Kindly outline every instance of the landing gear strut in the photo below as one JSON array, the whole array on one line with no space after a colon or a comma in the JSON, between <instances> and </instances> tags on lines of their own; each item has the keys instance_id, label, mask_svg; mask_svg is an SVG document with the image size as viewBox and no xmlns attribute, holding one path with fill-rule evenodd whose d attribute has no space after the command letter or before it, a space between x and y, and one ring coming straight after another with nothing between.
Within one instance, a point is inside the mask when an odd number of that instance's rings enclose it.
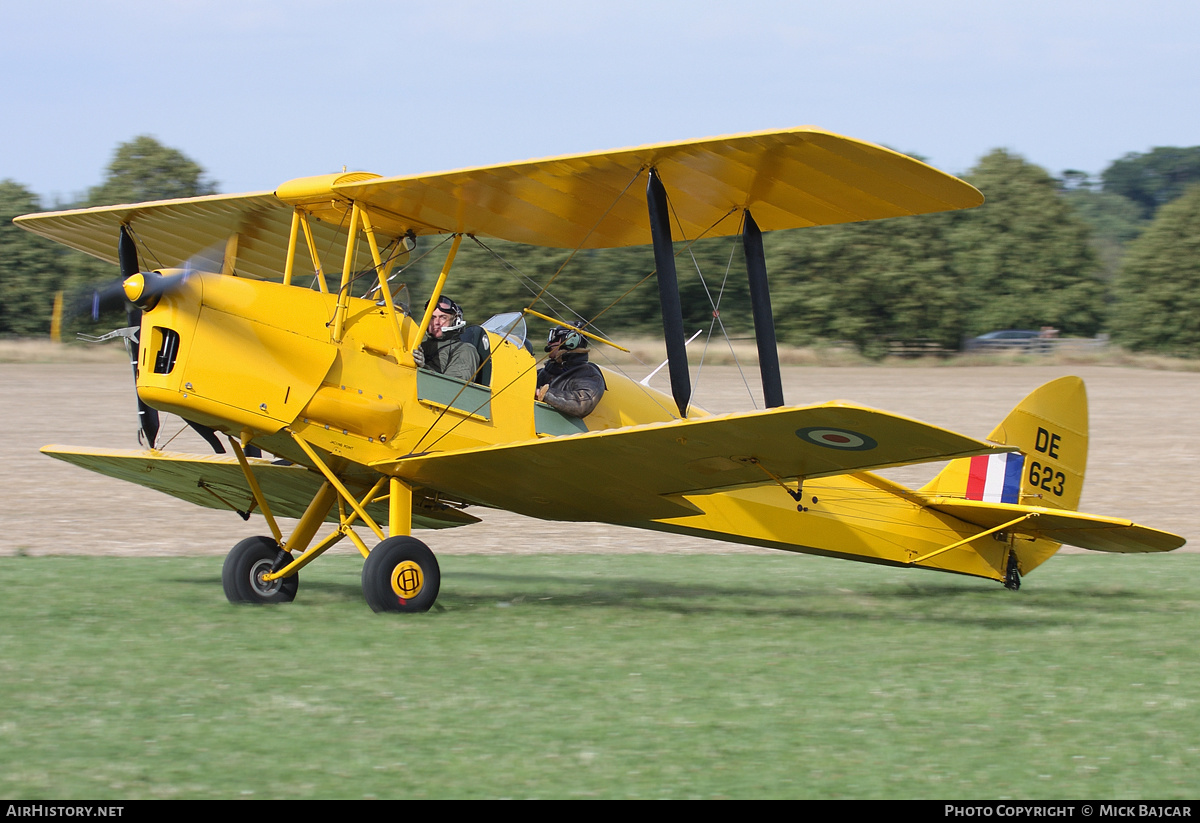
<instances>
[{"instance_id":1,"label":"landing gear strut","mask_svg":"<svg viewBox=\"0 0 1200 823\"><path fill-rule=\"evenodd\" d=\"M1016 552L1009 551L1007 565L1004 583L1005 588L1014 591L1019 590L1021 583L1021 578L1018 565Z\"/></svg>"}]
</instances>

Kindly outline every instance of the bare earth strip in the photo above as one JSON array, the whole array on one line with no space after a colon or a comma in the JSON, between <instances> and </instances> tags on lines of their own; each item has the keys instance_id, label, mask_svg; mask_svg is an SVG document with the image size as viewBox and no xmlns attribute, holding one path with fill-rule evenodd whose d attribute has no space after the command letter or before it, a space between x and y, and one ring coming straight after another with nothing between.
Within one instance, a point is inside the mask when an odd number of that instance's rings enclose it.
<instances>
[{"instance_id":1,"label":"bare earth strip","mask_svg":"<svg viewBox=\"0 0 1200 823\"><path fill-rule=\"evenodd\" d=\"M784 368L785 395L790 405L844 399L899 413L982 439L1020 399L1043 382L1074 372L1086 380L1091 410L1091 445L1082 510L1127 518L1191 538L1200 538L1200 519L1195 502L1200 463L1200 374L1093 366L1075 368L1024 366L1020 367ZM0 364L2 424L0 452L3 461L0 554L222 555L240 538L268 532L260 517L244 523L236 514L200 509L139 487L103 478L39 454L42 444L135 448L136 409L129 366L110 363ZM472 510L486 520L477 526L422 535L437 553L494 553L519 551L682 552L738 552L759 550L723 543L599 525L538 522L505 513ZM754 403L735 367L706 367L697 382L697 403L716 413L751 408ZM884 472L893 479L917 486L934 474L936 465ZM186 430L167 449L205 453L206 444ZM165 420L163 441L183 426L176 418ZM746 380L754 387L757 375L748 372Z\"/></svg>"}]
</instances>

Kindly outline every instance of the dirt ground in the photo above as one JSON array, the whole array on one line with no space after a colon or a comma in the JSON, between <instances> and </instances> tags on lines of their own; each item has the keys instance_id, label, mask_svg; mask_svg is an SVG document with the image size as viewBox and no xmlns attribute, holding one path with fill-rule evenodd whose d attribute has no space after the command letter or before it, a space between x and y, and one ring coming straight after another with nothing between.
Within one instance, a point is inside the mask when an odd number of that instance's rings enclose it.
<instances>
[{"instance_id":1,"label":"dirt ground","mask_svg":"<svg viewBox=\"0 0 1200 823\"><path fill-rule=\"evenodd\" d=\"M1198 540L1182 550L1200 550L1200 515L1195 504L1200 465L1200 374L1098 366L1076 367L989 367L812 368L784 367L784 389L789 404L845 399L898 413L981 438L1024 396L1043 382L1074 372L1087 382L1091 417L1091 445L1082 510L1122 517ZM50 444L136 449L136 409L129 366L118 363L71 363L67 364L0 364L0 407L4 423L0 438L2 513L0 517L0 554L223 555L239 539L268 531L260 517L244 523L236 514L194 507L161 494L95 475L40 454L38 448ZM470 528L422 534L437 553L586 550L616 552L759 551L735 545L608 526L546 523L500 512L474 511L486 521ZM745 383L755 386L757 375L751 371L744 381L733 366L706 368L697 381L697 403L713 412L753 408ZM937 465L884 471L890 478L916 486L935 474ZM167 449L206 452L204 443L185 429ZM162 442L184 426L175 417L164 420Z\"/></svg>"}]
</instances>

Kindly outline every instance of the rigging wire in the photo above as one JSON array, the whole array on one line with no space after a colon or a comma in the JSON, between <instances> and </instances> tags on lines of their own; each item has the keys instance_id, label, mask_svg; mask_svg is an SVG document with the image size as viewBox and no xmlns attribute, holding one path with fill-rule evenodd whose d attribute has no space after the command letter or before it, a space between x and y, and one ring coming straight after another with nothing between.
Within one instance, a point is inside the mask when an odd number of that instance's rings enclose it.
<instances>
[{"instance_id":1,"label":"rigging wire","mask_svg":"<svg viewBox=\"0 0 1200 823\"><path fill-rule=\"evenodd\" d=\"M690 252L694 244L704 238L717 226L736 210L736 207L731 207L728 211L717 218L694 239L690 241L685 241L683 247L674 255L677 257L685 252ZM657 274L657 270L655 269L620 295L595 315L597 319L633 293L646 282ZM677 413L666 406L654 395L648 394L655 404L666 411L673 417L678 417ZM620 365L608 360L615 370L621 374L633 380ZM641 382L634 379L635 384Z\"/></svg>"},{"instance_id":2,"label":"rigging wire","mask_svg":"<svg viewBox=\"0 0 1200 823\"><path fill-rule=\"evenodd\" d=\"M635 172L627 183L600 216L587 231L572 251L542 288L544 293L571 261L599 226L609 215L633 184L648 167L642 164ZM540 292L526 308L532 309L542 297Z\"/></svg>"},{"instance_id":3,"label":"rigging wire","mask_svg":"<svg viewBox=\"0 0 1200 823\"><path fill-rule=\"evenodd\" d=\"M515 275L520 283L535 295L526 308L531 309L542 300L551 312L561 318L560 312L547 301L543 301L543 297L548 294L550 285L558 278L596 229L611 212L633 184L648 167L642 166L634 173L626 184L545 284L540 285L503 258L494 250L472 235L468 235L475 242L499 260L505 270ZM558 297L553 298L563 309L595 329L594 320L590 322ZM449 409L446 407L438 416L416 442L415 448L421 444ZM492 397L506 390L529 371L545 360L534 359L534 363L511 382L497 392L492 392ZM431 443L431 447L460 425L467 418L462 418ZM465 384L454 397L451 403L459 397L465 389ZM661 403L652 395L648 395L661 407ZM537 287L537 291L530 287L530 283ZM475 411L476 413L483 407L482 403ZM476 375L483 366L482 361ZM617 369L623 374L623 370Z\"/></svg>"},{"instance_id":4,"label":"rigging wire","mask_svg":"<svg viewBox=\"0 0 1200 823\"><path fill-rule=\"evenodd\" d=\"M153 260L157 268L165 268L148 244L143 241L134 229L132 222L123 224L128 232L135 241L137 245L141 247L144 251L145 256Z\"/></svg>"},{"instance_id":5,"label":"rigging wire","mask_svg":"<svg viewBox=\"0 0 1200 823\"><path fill-rule=\"evenodd\" d=\"M326 242L325 255L324 259L329 260L328 256L341 231L346 228L346 221L349 215L349 212L344 211L338 224L337 231L331 232L329 238ZM329 273L324 270L326 266L314 259L310 261L316 268L314 271L313 278L308 288L311 290L318 285L317 277L328 278ZM347 236L347 243L356 242L356 238L351 238ZM345 234L349 234L347 229ZM316 240L314 240L314 249ZM357 250L354 255L357 256ZM340 287L338 293L340 296Z\"/></svg>"},{"instance_id":6,"label":"rigging wire","mask_svg":"<svg viewBox=\"0 0 1200 823\"><path fill-rule=\"evenodd\" d=\"M375 274L376 282L363 294L363 299L369 299L372 295L381 291L385 284L391 284L397 277L406 272L452 240L455 235L451 234L445 236L436 244L387 277L386 281L381 279L381 273L388 263L408 252L400 250L403 237L397 238L394 242L397 247L395 252L385 259L381 254L381 262L379 266L372 265L371 269L365 269L360 273L355 275L354 280L372 270ZM390 249L393 244L389 244L385 249Z\"/></svg>"},{"instance_id":7,"label":"rigging wire","mask_svg":"<svg viewBox=\"0 0 1200 823\"><path fill-rule=\"evenodd\" d=\"M720 316L720 305L731 266L735 247L731 247L730 255L717 299L714 300L694 252L694 244L699 238L686 244L686 249L695 271L707 297L712 311L712 319L709 330L697 369L691 395L688 400L689 405L693 402L714 328L719 325L721 333L729 347L739 374L750 395L752 404L757 406L729 335ZM673 200L668 191L667 196L668 206L682 236L686 239L681 221L675 208ZM709 227L708 232L727 217L736 209L732 208ZM744 227L744 217L740 225Z\"/></svg>"},{"instance_id":8,"label":"rigging wire","mask_svg":"<svg viewBox=\"0 0 1200 823\"><path fill-rule=\"evenodd\" d=\"M505 271L511 275L528 291L534 295L534 301L530 304L530 308L540 299L547 298L552 299L561 307L561 311L550 305L548 300L543 300L550 312L561 319L564 313L574 315L578 320L587 322L586 318L564 301L548 291L549 283L544 287L531 277L525 274L497 251L474 236L468 235L478 246L488 252L502 267ZM594 322L587 325L596 328Z\"/></svg>"},{"instance_id":9,"label":"rigging wire","mask_svg":"<svg viewBox=\"0 0 1200 823\"><path fill-rule=\"evenodd\" d=\"M157 448L158 451L164 451L166 447L188 428L185 420L184 425L180 427L178 431L169 438L164 443L160 443Z\"/></svg>"},{"instance_id":10,"label":"rigging wire","mask_svg":"<svg viewBox=\"0 0 1200 823\"><path fill-rule=\"evenodd\" d=\"M730 253L717 297L714 301L694 253L690 255L697 275L704 289L712 310L712 318L701 356L701 361L697 368L696 381L698 383L714 330L718 326L731 354L738 372L750 398L752 406L757 410L758 406L729 334L723 322L720 311L720 306L728 280L736 247L736 236L730 247Z\"/></svg>"},{"instance_id":11,"label":"rigging wire","mask_svg":"<svg viewBox=\"0 0 1200 823\"><path fill-rule=\"evenodd\" d=\"M494 249L473 235L468 235L476 244L494 257L501 265L504 270L516 278L520 284L534 295L527 308L531 310L539 302L544 302L550 312L561 319L564 313L572 315L592 328L599 330L595 324L597 319L657 273L653 271L599 312L589 321L565 302L549 292L550 287L572 261L591 235L611 212L648 167L643 165L631 177L627 183L545 283L541 284L524 273ZM735 211L737 207L732 207L720 216L694 239L690 241L685 240L684 248L677 252L677 256L687 250L699 272L699 266L692 252L693 244L703 238ZM414 444L414 452L429 435L449 410L447 405ZM511 382L497 391L492 391L489 397L493 398L513 385L530 370L539 366L545 360L534 358L534 363ZM646 395L672 418L679 416L670 409L653 393L646 391ZM615 363L601 351L601 356L620 374L640 386L639 382L630 377L620 365ZM467 417L459 420L429 444L429 449L463 423ZM451 401L451 405L465 391L465 384ZM562 307L562 311L551 304L550 299ZM722 332L728 341L729 337L722 324ZM476 413L483 408L482 404L471 413ZM714 317L720 316L714 305ZM709 293L710 306L714 303ZM479 365L481 370L486 359ZM707 284L703 286L708 294ZM699 274L703 283L703 273ZM644 392L649 387L641 387ZM674 219L679 223L677 214Z\"/></svg>"},{"instance_id":12,"label":"rigging wire","mask_svg":"<svg viewBox=\"0 0 1200 823\"><path fill-rule=\"evenodd\" d=\"M657 274L657 270L653 270L643 278L620 295L595 315L597 319L618 304L646 282ZM677 257L686 251L690 252L692 245L707 236L710 231L726 219L737 208L732 208L719 217L702 232L698 236L695 240L688 242L676 253Z\"/></svg>"},{"instance_id":13,"label":"rigging wire","mask_svg":"<svg viewBox=\"0 0 1200 823\"><path fill-rule=\"evenodd\" d=\"M715 315L716 322L721 322L722 333L728 346L753 407L757 409L758 405L752 389L738 358L733 343L732 339L720 318L719 311ZM743 213L738 234L731 240L729 256L727 262L725 273L718 296L718 304L722 298L732 267L739 239L744 235L745 213Z\"/></svg>"}]
</instances>

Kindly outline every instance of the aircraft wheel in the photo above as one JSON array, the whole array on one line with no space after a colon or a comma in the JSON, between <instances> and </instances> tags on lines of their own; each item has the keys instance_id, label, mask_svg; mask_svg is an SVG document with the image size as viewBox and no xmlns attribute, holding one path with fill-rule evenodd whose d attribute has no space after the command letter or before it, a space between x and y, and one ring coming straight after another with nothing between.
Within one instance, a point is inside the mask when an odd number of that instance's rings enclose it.
<instances>
[{"instance_id":1,"label":"aircraft wheel","mask_svg":"<svg viewBox=\"0 0 1200 823\"><path fill-rule=\"evenodd\" d=\"M281 554L285 556L287 564L293 560L292 555L282 551L271 537L258 536L239 541L228 554L222 570L222 581L226 598L232 603L253 603L258 604L292 602L295 598L299 582L298 575L270 581L262 581L262 576L270 572Z\"/></svg>"},{"instance_id":2,"label":"aircraft wheel","mask_svg":"<svg viewBox=\"0 0 1200 823\"><path fill-rule=\"evenodd\" d=\"M1016 552L1010 552L1008 558L1004 586L1011 591L1016 591L1020 589L1021 583L1021 579Z\"/></svg>"},{"instance_id":3,"label":"aircraft wheel","mask_svg":"<svg viewBox=\"0 0 1200 823\"><path fill-rule=\"evenodd\" d=\"M362 574L362 587L365 599L374 612L426 612L433 606L440 590L440 568L432 551L422 541L406 536L386 538L370 552L364 563Z\"/></svg>"}]
</instances>

